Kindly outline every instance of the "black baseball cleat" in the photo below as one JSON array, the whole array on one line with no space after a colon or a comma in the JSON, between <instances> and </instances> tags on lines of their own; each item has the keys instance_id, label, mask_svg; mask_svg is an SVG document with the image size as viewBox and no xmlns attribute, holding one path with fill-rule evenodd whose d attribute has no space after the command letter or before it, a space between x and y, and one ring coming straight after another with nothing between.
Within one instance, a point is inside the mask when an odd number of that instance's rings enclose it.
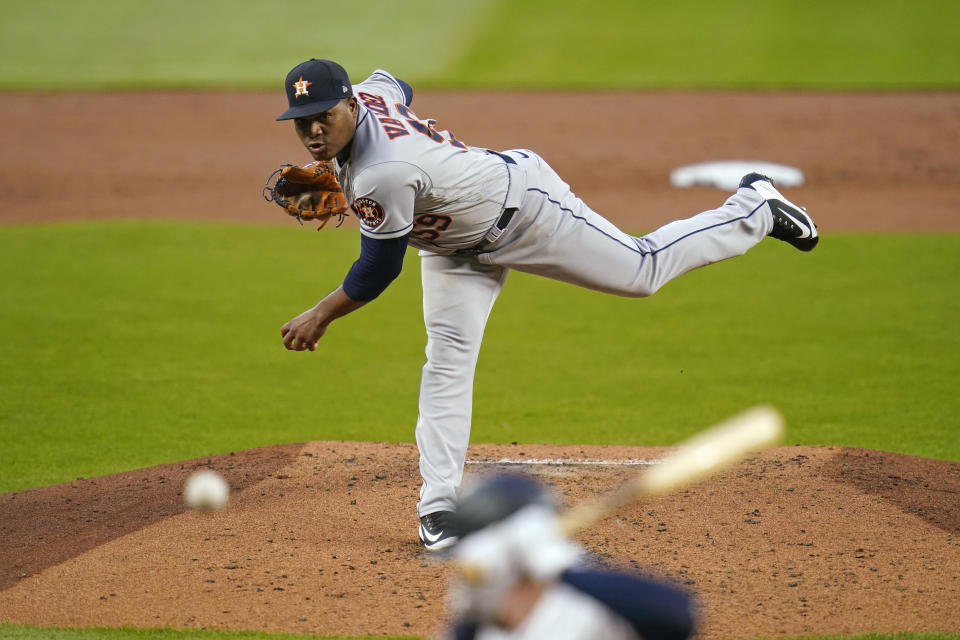
<instances>
[{"instance_id":1,"label":"black baseball cleat","mask_svg":"<svg viewBox=\"0 0 960 640\"><path fill-rule=\"evenodd\" d=\"M452 511L438 511L420 517L419 536L427 551L439 551L453 545L460 539L456 536L451 534L449 521Z\"/></svg>"},{"instance_id":2,"label":"black baseball cleat","mask_svg":"<svg viewBox=\"0 0 960 640\"><path fill-rule=\"evenodd\" d=\"M740 183L740 188L747 188L755 190L768 202L773 217L774 225L772 230L768 235L786 242L803 251L810 251L817 246L819 240L817 228L811 217L806 213L805 209L790 202L774 187L771 179L759 173L749 173L743 177Z\"/></svg>"}]
</instances>

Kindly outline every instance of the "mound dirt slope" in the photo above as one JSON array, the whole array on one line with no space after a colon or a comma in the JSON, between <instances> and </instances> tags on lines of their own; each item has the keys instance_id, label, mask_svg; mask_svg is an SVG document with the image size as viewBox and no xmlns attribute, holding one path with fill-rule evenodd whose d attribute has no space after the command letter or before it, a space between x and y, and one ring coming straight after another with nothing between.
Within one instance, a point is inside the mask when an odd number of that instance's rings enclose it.
<instances>
[{"instance_id":1,"label":"mound dirt slope","mask_svg":"<svg viewBox=\"0 0 960 640\"><path fill-rule=\"evenodd\" d=\"M46 625L253 629L345 635L376 634L432 635L444 626L446 567L416 544L417 454L413 444L313 442L248 451L0 495L0 621ZM580 536L585 547L602 561L675 581L696 593L705 608L700 637L707 639L904 630L960 630L960 464L871 451L826 447L775 448L691 489L627 508ZM638 466L574 464L578 460L648 460L665 455L665 447L472 446L468 475L507 468L501 460L564 458L567 464L527 465L524 470L540 475L570 505L610 489L638 470ZM184 510L180 490L189 471L208 466L223 472L234 490L227 509L211 514Z\"/></svg>"}]
</instances>

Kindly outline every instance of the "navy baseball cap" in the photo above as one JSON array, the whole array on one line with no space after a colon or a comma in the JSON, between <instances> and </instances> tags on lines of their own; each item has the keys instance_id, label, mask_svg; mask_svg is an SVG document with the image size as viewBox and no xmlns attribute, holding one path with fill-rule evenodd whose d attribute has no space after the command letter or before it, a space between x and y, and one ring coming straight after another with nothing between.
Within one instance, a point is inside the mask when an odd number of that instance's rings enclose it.
<instances>
[{"instance_id":1,"label":"navy baseball cap","mask_svg":"<svg viewBox=\"0 0 960 640\"><path fill-rule=\"evenodd\" d=\"M311 59L296 66L286 76L285 88L290 107L275 120L279 121L310 116L324 112L335 106L342 99L353 95L350 80L344 68L335 62L328 60Z\"/></svg>"}]
</instances>

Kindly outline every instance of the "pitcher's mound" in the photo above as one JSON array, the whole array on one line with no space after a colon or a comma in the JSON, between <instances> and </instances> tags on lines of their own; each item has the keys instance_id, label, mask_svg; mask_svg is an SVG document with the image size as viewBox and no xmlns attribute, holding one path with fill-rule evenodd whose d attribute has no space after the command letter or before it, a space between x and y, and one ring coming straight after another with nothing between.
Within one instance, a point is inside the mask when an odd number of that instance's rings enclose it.
<instances>
[{"instance_id":1,"label":"pitcher's mound","mask_svg":"<svg viewBox=\"0 0 960 640\"><path fill-rule=\"evenodd\" d=\"M352 442L313 442L248 451L0 495L0 617L1 621L62 626L195 627L351 635L382 634L429 636L443 627L446 567L416 544L417 454L414 445ZM780 447L685 491L628 508L580 536L586 548L607 563L665 577L695 592L705 607L701 638L733 639L765 636L960 629L960 537L960 464L871 451L829 447ZM471 446L467 474L508 468L538 474L570 505L613 488L668 449L651 447ZM180 493L187 474L204 465L220 471L234 488L228 508L215 514L186 511Z\"/></svg>"}]
</instances>

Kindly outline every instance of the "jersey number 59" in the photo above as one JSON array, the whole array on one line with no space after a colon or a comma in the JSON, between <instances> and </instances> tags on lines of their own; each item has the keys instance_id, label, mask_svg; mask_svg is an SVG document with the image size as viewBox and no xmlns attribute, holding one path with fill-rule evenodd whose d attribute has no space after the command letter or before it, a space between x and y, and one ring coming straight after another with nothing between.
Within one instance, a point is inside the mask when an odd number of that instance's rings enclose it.
<instances>
[{"instance_id":1,"label":"jersey number 59","mask_svg":"<svg viewBox=\"0 0 960 640\"><path fill-rule=\"evenodd\" d=\"M420 214L414 217L414 226L410 234L428 241L433 241L437 239L442 231L448 228L451 222L450 216L435 214Z\"/></svg>"}]
</instances>

